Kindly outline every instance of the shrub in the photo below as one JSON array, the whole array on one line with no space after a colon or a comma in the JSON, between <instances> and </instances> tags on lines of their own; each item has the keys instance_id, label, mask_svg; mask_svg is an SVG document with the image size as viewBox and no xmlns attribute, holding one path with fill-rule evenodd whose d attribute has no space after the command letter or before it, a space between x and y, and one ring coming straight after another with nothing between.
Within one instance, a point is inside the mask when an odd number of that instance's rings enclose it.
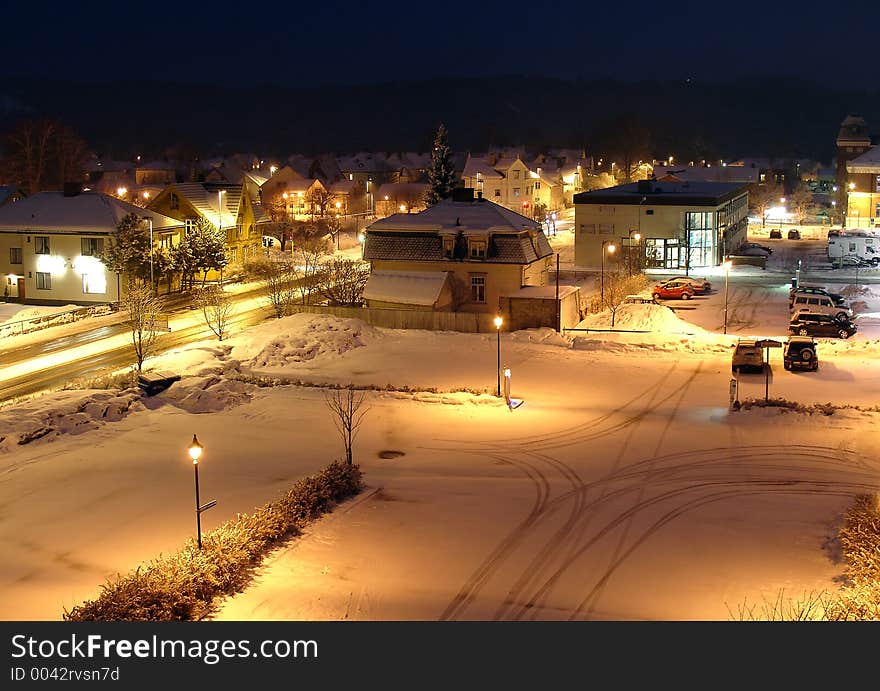
<instances>
[{"instance_id":1,"label":"shrub","mask_svg":"<svg viewBox=\"0 0 880 691\"><path fill-rule=\"evenodd\" d=\"M127 574L109 578L97 599L86 601L63 614L65 621L175 621L200 619L211 611L215 597L239 591L248 581L254 569L270 549L282 540L299 534L304 526L330 510L339 502L358 493L364 487L358 466L336 461L332 463L316 475L299 480L280 500L266 504L251 514L240 514L204 536L201 551L193 538L177 553L159 557Z\"/></svg>"}]
</instances>

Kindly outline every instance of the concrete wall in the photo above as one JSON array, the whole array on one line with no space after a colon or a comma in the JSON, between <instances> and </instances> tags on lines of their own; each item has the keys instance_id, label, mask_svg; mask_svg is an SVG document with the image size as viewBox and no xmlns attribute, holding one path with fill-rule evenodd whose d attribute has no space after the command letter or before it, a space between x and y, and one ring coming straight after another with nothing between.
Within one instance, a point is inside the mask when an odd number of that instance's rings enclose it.
<instances>
[{"instance_id":1,"label":"concrete wall","mask_svg":"<svg viewBox=\"0 0 880 691\"><path fill-rule=\"evenodd\" d=\"M482 333L494 333L496 329L493 323L494 313L490 314L415 310L347 307L335 307L315 305L295 305L290 308L293 313L305 313L330 314L338 317L359 319L377 327L400 329L417 329Z\"/></svg>"},{"instance_id":2,"label":"concrete wall","mask_svg":"<svg viewBox=\"0 0 880 691\"><path fill-rule=\"evenodd\" d=\"M509 330L546 327L556 329L557 325L557 302L555 298L537 298L503 297L501 301L501 311L506 317ZM561 328L571 328L581 321L579 298L579 290L560 299L560 318Z\"/></svg>"}]
</instances>

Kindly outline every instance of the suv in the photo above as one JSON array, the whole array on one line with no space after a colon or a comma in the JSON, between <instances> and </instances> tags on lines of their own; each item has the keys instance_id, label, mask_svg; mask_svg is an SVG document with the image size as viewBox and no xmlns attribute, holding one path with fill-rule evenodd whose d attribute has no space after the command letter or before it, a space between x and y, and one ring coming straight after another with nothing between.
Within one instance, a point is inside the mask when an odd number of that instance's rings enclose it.
<instances>
[{"instance_id":1,"label":"suv","mask_svg":"<svg viewBox=\"0 0 880 691\"><path fill-rule=\"evenodd\" d=\"M795 288L791 288L789 292L789 307L792 308L796 294L823 295L830 297L835 304L839 306L845 305L846 299L842 295L831 292L823 286L808 284L803 284Z\"/></svg>"},{"instance_id":2,"label":"suv","mask_svg":"<svg viewBox=\"0 0 880 691\"><path fill-rule=\"evenodd\" d=\"M852 316L853 312L851 308L846 304L838 305L830 296L822 294L816 294L802 293L799 291L795 293L793 301L790 304L790 313L795 314L801 312L807 312L817 314L824 314L835 317L842 320L847 320Z\"/></svg>"},{"instance_id":3,"label":"suv","mask_svg":"<svg viewBox=\"0 0 880 691\"><path fill-rule=\"evenodd\" d=\"M736 345L732 358L732 373L740 373L744 371L762 372L764 367L763 348L754 340L739 340Z\"/></svg>"},{"instance_id":4,"label":"suv","mask_svg":"<svg viewBox=\"0 0 880 691\"><path fill-rule=\"evenodd\" d=\"M788 231L787 235L788 239L793 239L797 240L802 238L801 237L799 230L795 228L793 228Z\"/></svg>"},{"instance_id":5,"label":"suv","mask_svg":"<svg viewBox=\"0 0 880 691\"><path fill-rule=\"evenodd\" d=\"M853 335L857 330L857 326L848 320L842 320L826 314L817 314L801 312L793 316L789 325L790 333L802 336L820 336L837 337L845 339Z\"/></svg>"},{"instance_id":6,"label":"suv","mask_svg":"<svg viewBox=\"0 0 880 691\"><path fill-rule=\"evenodd\" d=\"M783 351L783 362L785 370L790 370L798 368L813 371L818 369L818 359L817 355L816 344L813 338L809 336L794 335L789 337L784 346Z\"/></svg>"},{"instance_id":7,"label":"suv","mask_svg":"<svg viewBox=\"0 0 880 691\"><path fill-rule=\"evenodd\" d=\"M782 234L781 229L775 228L771 229L769 234L769 238L774 239L782 239Z\"/></svg>"}]
</instances>

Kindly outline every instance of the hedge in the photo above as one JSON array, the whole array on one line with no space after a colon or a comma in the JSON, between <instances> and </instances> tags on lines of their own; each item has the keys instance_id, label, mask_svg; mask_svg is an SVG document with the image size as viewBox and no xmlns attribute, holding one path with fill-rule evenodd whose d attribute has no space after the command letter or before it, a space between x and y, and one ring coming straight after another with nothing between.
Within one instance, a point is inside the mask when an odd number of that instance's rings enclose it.
<instances>
[{"instance_id":1,"label":"hedge","mask_svg":"<svg viewBox=\"0 0 880 691\"><path fill-rule=\"evenodd\" d=\"M65 621L175 621L199 619L210 613L215 597L240 591L269 550L283 540L301 533L303 527L330 510L339 502L358 493L364 487L359 466L336 461L317 474L299 481L280 500L266 504L251 514L241 514L203 536L203 549L199 549L193 538L178 552L157 558L124 575L113 576L103 585L101 594L95 599L86 601L63 614Z\"/></svg>"}]
</instances>

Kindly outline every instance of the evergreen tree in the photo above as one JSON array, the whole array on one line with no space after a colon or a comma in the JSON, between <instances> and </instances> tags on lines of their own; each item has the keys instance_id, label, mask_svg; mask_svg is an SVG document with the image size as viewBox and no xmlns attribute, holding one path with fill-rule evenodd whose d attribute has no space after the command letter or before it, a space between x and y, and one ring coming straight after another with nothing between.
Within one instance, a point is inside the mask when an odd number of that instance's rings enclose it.
<instances>
[{"instance_id":1,"label":"evergreen tree","mask_svg":"<svg viewBox=\"0 0 880 691\"><path fill-rule=\"evenodd\" d=\"M451 197L452 191L456 184L456 178L447 137L447 131L442 122L438 128L433 145L431 167L428 172L429 186L425 199L429 207L442 200Z\"/></svg>"},{"instance_id":2,"label":"evergreen tree","mask_svg":"<svg viewBox=\"0 0 880 691\"><path fill-rule=\"evenodd\" d=\"M134 213L125 216L118 222L116 230L103 251L100 258L108 270L147 282L150 276L150 238L146 223Z\"/></svg>"}]
</instances>

